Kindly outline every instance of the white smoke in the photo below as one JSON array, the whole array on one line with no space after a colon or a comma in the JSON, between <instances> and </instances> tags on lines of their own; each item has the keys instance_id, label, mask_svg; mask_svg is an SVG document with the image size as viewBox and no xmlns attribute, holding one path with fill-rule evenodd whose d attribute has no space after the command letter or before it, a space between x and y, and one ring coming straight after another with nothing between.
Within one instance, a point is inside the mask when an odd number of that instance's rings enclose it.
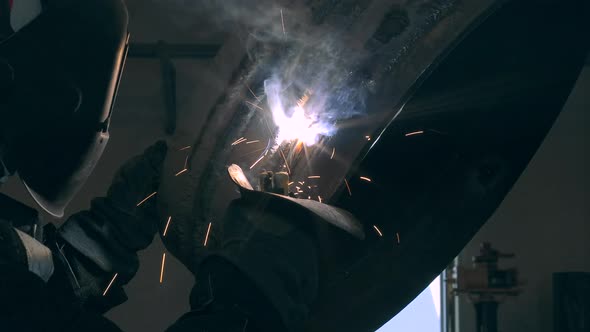
<instances>
[{"instance_id":1,"label":"white smoke","mask_svg":"<svg viewBox=\"0 0 590 332\"><path fill-rule=\"evenodd\" d=\"M322 136L334 135L337 130L338 122L364 113L367 90L367 83L357 70L365 55L347 45L346 30L342 27L314 22L310 3L319 3L323 1L217 0L166 0L167 6L178 6L212 19L214 24L225 29L238 30L248 38L243 42L249 54L268 75L253 88L259 88L258 94L264 93L269 100L267 102L279 131L277 141L294 136L294 131L287 127L292 126L298 129L307 144L313 144ZM301 110L297 105L297 100L305 95L309 96L309 101Z\"/></svg>"}]
</instances>

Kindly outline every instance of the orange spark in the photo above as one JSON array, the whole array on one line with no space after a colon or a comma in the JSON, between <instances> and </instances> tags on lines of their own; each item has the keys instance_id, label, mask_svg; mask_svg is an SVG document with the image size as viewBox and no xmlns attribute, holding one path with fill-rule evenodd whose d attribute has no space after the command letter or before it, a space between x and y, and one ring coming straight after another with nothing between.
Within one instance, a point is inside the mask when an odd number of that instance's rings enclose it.
<instances>
[{"instance_id":1,"label":"orange spark","mask_svg":"<svg viewBox=\"0 0 590 332\"><path fill-rule=\"evenodd\" d=\"M166 257L166 253L163 253L161 266L160 281L161 285L163 283L163 279L165 264Z\"/></svg>"},{"instance_id":2,"label":"orange spark","mask_svg":"<svg viewBox=\"0 0 590 332\"><path fill-rule=\"evenodd\" d=\"M103 296L106 296L107 293L114 282L118 275L118 273L115 273L115 274L112 279L103 293Z\"/></svg>"},{"instance_id":3,"label":"orange spark","mask_svg":"<svg viewBox=\"0 0 590 332\"><path fill-rule=\"evenodd\" d=\"M372 182L372 180L370 178L366 177L360 177L360 179L368 182Z\"/></svg>"},{"instance_id":4,"label":"orange spark","mask_svg":"<svg viewBox=\"0 0 590 332\"><path fill-rule=\"evenodd\" d=\"M421 130L419 131L418 131L407 133L404 135L407 137L417 135L423 134L424 132L425 131Z\"/></svg>"},{"instance_id":5,"label":"orange spark","mask_svg":"<svg viewBox=\"0 0 590 332\"><path fill-rule=\"evenodd\" d=\"M158 193L156 192L154 192L148 196L136 205L138 207L144 203L145 202L152 197Z\"/></svg>"},{"instance_id":6,"label":"orange spark","mask_svg":"<svg viewBox=\"0 0 590 332\"><path fill-rule=\"evenodd\" d=\"M248 104L260 110L264 111L265 110L261 107L251 102L247 101L244 101Z\"/></svg>"},{"instance_id":7,"label":"orange spark","mask_svg":"<svg viewBox=\"0 0 590 332\"><path fill-rule=\"evenodd\" d=\"M309 101L310 97L310 95L306 92L299 100L297 104L298 104L299 107L303 108L308 101Z\"/></svg>"},{"instance_id":8,"label":"orange spark","mask_svg":"<svg viewBox=\"0 0 590 332\"><path fill-rule=\"evenodd\" d=\"M285 162L285 165L287 169L289 176L291 173L291 171L286 158L282 150L280 148L279 151L282 157Z\"/></svg>"},{"instance_id":9,"label":"orange spark","mask_svg":"<svg viewBox=\"0 0 590 332\"><path fill-rule=\"evenodd\" d=\"M294 150L293 153L296 154L300 153L304 146L304 143L301 141L297 141L297 142L293 150Z\"/></svg>"},{"instance_id":10,"label":"orange spark","mask_svg":"<svg viewBox=\"0 0 590 332\"><path fill-rule=\"evenodd\" d=\"M367 136L364 137L369 141L371 140L371 137L367 135Z\"/></svg>"},{"instance_id":11,"label":"orange spark","mask_svg":"<svg viewBox=\"0 0 590 332\"><path fill-rule=\"evenodd\" d=\"M396 234L397 240L398 245L400 242L400 236L398 231Z\"/></svg>"},{"instance_id":12,"label":"orange spark","mask_svg":"<svg viewBox=\"0 0 590 332\"><path fill-rule=\"evenodd\" d=\"M171 220L172 217L170 215L169 217L166 224L163 234L164 238L166 236Z\"/></svg>"},{"instance_id":13,"label":"orange spark","mask_svg":"<svg viewBox=\"0 0 590 332\"><path fill-rule=\"evenodd\" d=\"M175 174L175 176L178 176L188 171L187 167L186 169L185 167L184 169Z\"/></svg>"},{"instance_id":14,"label":"orange spark","mask_svg":"<svg viewBox=\"0 0 590 332\"><path fill-rule=\"evenodd\" d=\"M237 145L247 140L248 139L246 139L243 137L242 137L238 139L231 144L233 146Z\"/></svg>"},{"instance_id":15,"label":"orange spark","mask_svg":"<svg viewBox=\"0 0 590 332\"><path fill-rule=\"evenodd\" d=\"M295 183L293 182L289 182L288 184L289 186Z\"/></svg>"},{"instance_id":16,"label":"orange spark","mask_svg":"<svg viewBox=\"0 0 590 332\"><path fill-rule=\"evenodd\" d=\"M207 232L206 235L204 242L204 247L208 246L207 245L210 232L212 224L211 221L208 226Z\"/></svg>"},{"instance_id":17,"label":"orange spark","mask_svg":"<svg viewBox=\"0 0 590 332\"><path fill-rule=\"evenodd\" d=\"M318 195L318 200L321 204L322 203L322 199L321 196Z\"/></svg>"},{"instance_id":18,"label":"orange spark","mask_svg":"<svg viewBox=\"0 0 590 332\"><path fill-rule=\"evenodd\" d=\"M380 229L375 225L373 225L373 227L376 231L381 238L383 235Z\"/></svg>"},{"instance_id":19,"label":"orange spark","mask_svg":"<svg viewBox=\"0 0 590 332\"><path fill-rule=\"evenodd\" d=\"M314 176L308 176L308 179L317 179L321 177L322 176L316 175Z\"/></svg>"},{"instance_id":20,"label":"orange spark","mask_svg":"<svg viewBox=\"0 0 590 332\"><path fill-rule=\"evenodd\" d=\"M262 155L264 156L261 156L258 160L254 162L254 165L253 163L251 167L250 165L250 169L254 168L256 164L257 164L266 156Z\"/></svg>"},{"instance_id":21,"label":"orange spark","mask_svg":"<svg viewBox=\"0 0 590 332\"><path fill-rule=\"evenodd\" d=\"M254 93L248 84L246 84L246 86L252 95L259 101L260 101L259 97Z\"/></svg>"},{"instance_id":22,"label":"orange spark","mask_svg":"<svg viewBox=\"0 0 590 332\"><path fill-rule=\"evenodd\" d=\"M348 179L344 179L345 184L348 190L350 196L352 196L351 189L347 180Z\"/></svg>"},{"instance_id":23,"label":"orange spark","mask_svg":"<svg viewBox=\"0 0 590 332\"><path fill-rule=\"evenodd\" d=\"M335 154L335 148L334 146L330 159L332 160L334 158Z\"/></svg>"}]
</instances>

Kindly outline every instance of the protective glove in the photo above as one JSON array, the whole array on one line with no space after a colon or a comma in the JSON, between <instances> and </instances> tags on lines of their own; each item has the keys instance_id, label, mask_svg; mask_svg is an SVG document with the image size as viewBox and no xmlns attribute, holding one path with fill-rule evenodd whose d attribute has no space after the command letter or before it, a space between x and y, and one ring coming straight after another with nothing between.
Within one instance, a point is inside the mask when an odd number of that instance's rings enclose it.
<instances>
[{"instance_id":1,"label":"protective glove","mask_svg":"<svg viewBox=\"0 0 590 332\"><path fill-rule=\"evenodd\" d=\"M103 312L125 301L126 297L121 286L129 282L137 271L139 264L137 252L147 247L152 241L158 229L156 204L157 194L152 196L139 205L144 199L156 192L159 186L163 164L167 151L167 144L163 141L158 141L142 154L126 162L116 174L106 196L94 199L89 210L80 212L70 217L58 231L56 235L56 246L68 274L76 296L84 306ZM105 297L103 293L116 273L117 276Z\"/></svg>"},{"instance_id":2,"label":"protective glove","mask_svg":"<svg viewBox=\"0 0 590 332\"><path fill-rule=\"evenodd\" d=\"M177 323L171 331L185 331L179 327L206 319L198 312L216 313L235 318L244 317L249 320L248 326L253 330L268 331L301 331L317 293L319 278L319 257L318 248L313 235L301 226L301 215L295 206L288 210L278 211L270 209L261 204L240 199L231 203L222 222L224 237L220 248L202 261L198 269L196 284L191 295L191 305L193 313Z\"/></svg>"},{"instance_id":3,"label":"protective glove","mask_svg":"<svg viewBox=\"0 0 590 332\"><path fill-rule=\"evenodd\" d=\"M359 221L346 211L322 203L295 199L285 196L255 191L239 166L232 165L228 167L228 175L240 189L242 198L231 202L221 223L216 229L222 228L223 237L220 246L203 259L197 268L196 281L190 300L192 311L179 320L169 331L177 332L198 330L201 324L214 331L302 331L309 315L311 307L317 296L321 276L320 261L325 262L327 250L322 250L321 236L344 235L364 239L364 232ZM222 322L218 317L227 317Z\"/></svg>"}]
</instances>

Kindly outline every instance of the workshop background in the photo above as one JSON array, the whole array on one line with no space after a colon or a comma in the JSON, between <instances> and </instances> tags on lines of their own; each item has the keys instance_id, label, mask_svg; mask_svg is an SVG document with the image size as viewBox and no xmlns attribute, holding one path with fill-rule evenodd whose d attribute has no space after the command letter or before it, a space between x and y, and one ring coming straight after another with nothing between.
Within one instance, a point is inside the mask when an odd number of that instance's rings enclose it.
<instances>
[{"instance_id":1,"label":"workshop background","mask_svg":"<svg viewBox=\"0 0 590 332\"><path fill-rule=\"evenodd\" d=\"M552 273L563 271L590 271L590 220L588 143L590 130L590 67L586 66L562 113L527 169L494 215L459 256L462 263L468 264L482 241L489 241L501 251L515 253L516 257L507 263L519 268L520 276L526 281L523 294L508 300L499 308L499 329L504 332L521 331L553 332L552 315ZM133 43L155 43L162 40L170 44L208 44L221 46L215 58L205 55L171 59L176 69L177 110L175 144L180 144L200 130L204 115L224 89L240 58L240 52L234 52L241 42L238 37L228 35L224 26L217 25L196 12L169 5L166 1L129 0L130 30ZM130 57L127 63L112 122L110 142L94 173L66 211L67 215L88 207L91 199L104 194L114 173L121 164L159 138L164 137L168 118L162 88L162 65L157 57ZM163 284L159 282L161 258L165 249L157 236L153 244L140 254L141 267L136 277L127 287L129 301L107 313L124 331L161 332L188 309L188 295L193 283L193 276L177 261L168 255ZM475 314L471 304L461 298L459 315L461 331L473 331ZM21 184L15 178L1 190L34 206ZM46 221L62 222L45 216Z\"/></svg>"}]
</instances>

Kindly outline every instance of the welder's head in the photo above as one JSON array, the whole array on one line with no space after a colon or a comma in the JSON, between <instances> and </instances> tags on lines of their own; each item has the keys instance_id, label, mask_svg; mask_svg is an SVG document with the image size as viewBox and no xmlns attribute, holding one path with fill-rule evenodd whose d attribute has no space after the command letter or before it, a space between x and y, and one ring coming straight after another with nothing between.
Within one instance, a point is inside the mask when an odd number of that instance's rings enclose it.
<instances>
[{"instance_id":1,"label":"welder's head","mask_svg":"<svg viewBox=\"0 0 590 332\"><path fill-rule=\"evenodd\" d=\"M17 173L37 203L52 215L62 216L65 207L90 174L100 157L109 138L108 130L113 103L126 55L127 43L127 11L121 0L101 0L67 1L54 2L34 19L0 43L0 178Z\"/></svg>"}]
</instances>

